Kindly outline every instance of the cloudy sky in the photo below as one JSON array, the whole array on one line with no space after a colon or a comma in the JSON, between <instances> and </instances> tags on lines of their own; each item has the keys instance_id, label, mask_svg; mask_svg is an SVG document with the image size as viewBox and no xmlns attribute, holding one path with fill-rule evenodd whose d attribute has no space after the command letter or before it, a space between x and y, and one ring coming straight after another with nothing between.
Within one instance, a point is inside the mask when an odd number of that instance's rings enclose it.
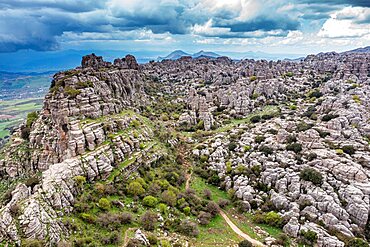
<instances>
[{"instance_id":1,"label":"cloudy sky","mask_svg":"<svg viewBox=\"0 0 370 247\"><path fill-rule=\"evenodd\" d=\"M262 51L272 53L286 53L303 54L334 50L338 51L370 45L370 0L139 0L0 0L0 52L10 52L26 49L41 51L76 49L82 50L86 49L135 50L170 51L176 49L194 52L200 49L218 51Z\"/></svg>"}]
</instances>

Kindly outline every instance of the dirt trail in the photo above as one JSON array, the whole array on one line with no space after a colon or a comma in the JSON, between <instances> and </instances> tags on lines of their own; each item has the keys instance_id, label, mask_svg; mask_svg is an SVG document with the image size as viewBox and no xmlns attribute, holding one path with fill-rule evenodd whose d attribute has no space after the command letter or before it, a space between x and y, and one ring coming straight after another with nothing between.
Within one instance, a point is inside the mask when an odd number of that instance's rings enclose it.
<instances>
[{"instance_id":1,"label":"dirt trail","mask_svg":"<svg viewBox=\"0 0 370 247\"><path fill-rule=\"evenodd\" d=\"M253 244L255 246L264 247L267 245L265 245L259 241L252 238L248 235L246 234L237 227L229 218L222 210L220 210L220 214L225 220L232 230L241 237L247 240Z\"/></svg>"}]
</instances>

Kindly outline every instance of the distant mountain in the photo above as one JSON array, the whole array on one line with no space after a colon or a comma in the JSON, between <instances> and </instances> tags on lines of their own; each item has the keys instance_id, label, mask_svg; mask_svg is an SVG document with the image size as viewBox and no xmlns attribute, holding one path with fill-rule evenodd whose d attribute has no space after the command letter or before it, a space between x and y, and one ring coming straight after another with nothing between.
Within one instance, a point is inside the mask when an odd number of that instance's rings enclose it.
<instances>
[{"instance_id":1,"label":"distant mountain","mask_svg":"<svg viewBox=\"0 0 370 247\"><path fill-rule=\"evenodd\" d=\"M167 59L170 60L176 60L182 57L186 56L190 56L193 58L206 57L210 58L214 58L221 57L221 55L217 54L218 53L204 51L202 50L196 53L192 54L187 53L181 50L177 50L170 53L170 54L164 57L158 57L158 59L159 61Z\"/></svg>"},{"instance_id":2,"label":"distant mountain","mask_svg":"<svg viewBox=\"0 0 370 247\"><path fill-rule=\"evenodd\" d=\"M176 60L184 56L191 56L191 55L181 50L176 50L172 52L168 55L164 57L158 57L158 60L166 60L164 59L172 60Z\"/></svg>"},{"instance_id":3,"label":"distant mountain","mask_svg":"<svg viewBox=\"0 0 370 247\"><path fill-rule=\"evenodd\" d=\"M208 52L201 50L202 51L193 54L192 57L195 58L202 57L206 57L215 58L220 57L222 56L218 54L213 52Z\"/></svg>"},{"instance_id":4,"label":"distant mountain","mask_svg":"<svg viewBox=\"0 0 370 247\"><path fill-rule=\"evenodd\" d=\"M366 46L368 47L359 48L352 50L344 52L342 53L366 53L370 52L370 46Z\"/></svg>"}]
</instances>

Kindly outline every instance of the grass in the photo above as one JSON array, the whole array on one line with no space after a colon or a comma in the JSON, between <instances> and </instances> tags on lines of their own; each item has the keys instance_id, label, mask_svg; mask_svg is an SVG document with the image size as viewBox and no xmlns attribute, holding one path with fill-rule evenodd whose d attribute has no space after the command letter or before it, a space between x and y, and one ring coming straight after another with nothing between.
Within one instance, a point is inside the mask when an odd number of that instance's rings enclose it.
<instances>
[{"instance_id":1,"label":"grass","mask_svg":"<svg viewBox=\"0 0 370 247\"><path fill-rule=\"evenodd\" d=\"M15 127L19 125L26 117L28 113L34 111L42 109L42 99L34 98L36 99L26 99L14 100L0 101L0 115L4 115L8 116L7 118L3 117L3 120L0 121L0 139L10 135L10 129Z\"/></svg>"},{"instance_id":2,"label":"grass","mask_svg":"<svg viewBox=\"0 0 370 247\"><path fill-rule=\"evenodd\" d=\"M242 240L237 234L233 232L231 228L227 225L226 221L219 215L215 216L208 225L199 227L200 233L195 242L193 246L202 246L206 247L219 246L229 246L237 244L238 242Z\"/></svg>"},{"instance_id":3,"label":"grass","mask_svg":"<svg viewBox=\"0 0 370 247\"><path fill-rule=\"evenodd\" d=\"M190 185L190 187L196 191L196 193L202 197L204 193L202 192L206 189L210 190L211 192L211 200L215 201L216 202L220 199L229 199L228 196L227 192L224 191L213 185L209 184L203 179L195 175L193 175Z\"/></svg>"}]
</instances>

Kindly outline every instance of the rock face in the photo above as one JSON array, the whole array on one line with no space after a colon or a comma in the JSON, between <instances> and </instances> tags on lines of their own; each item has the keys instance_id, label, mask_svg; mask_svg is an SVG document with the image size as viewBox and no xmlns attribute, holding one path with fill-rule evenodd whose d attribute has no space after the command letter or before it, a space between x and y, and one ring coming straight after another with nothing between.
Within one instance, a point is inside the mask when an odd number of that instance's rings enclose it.
<instances>
[{"instance_id":1,"label":"rock face","mask_svg":"<svg viewBox=\"0 0 370 247\"><path fill-rule=\"evenodd\" d=\"M175 114L160 117L180 133L187 130L193 137L186 140L194 145L193 154L195 161L200 160L213 174L221 179L226 190L232 189L245 210L253 212L257 209L277 212L284 220L283 231L293 237L300 237L303 231L310 230L317 233L317 246L344 246L342 239L365 235L365 229L369 227L370 199L370 150L369 146L370 130L370 54L349 54L326 53L308 57L299 62L242 60L235 62L227 58L208 59L204 58L194 59L187 57L174 61L151 62L140 66L131 54L115 60L112 65L94 54L83 57L81 67L56 74L38 117L30 126L22 125L2 152L0 164L0 179L28 178L40 174L40 181L34 185L19 182L12 190L10 198L0 207L0 240L19 242L21 237L44 239L51 243L56 243L68 233L61 220L62 216L72 211L75 197L79 192L79 180L81 176L90 181L109 178L122 162L132 159L132 163L118 172L128 175L141 166L158 160L163 154L158 148L151 148L155 129L139 114L152 102L161 102L162 106L177 110ZM147 240L141 232L137 232L135 237L147 245ZM160 101L171 97L171 102ZM169 142L170 146L176 145L176 141Z\"/></svg>"}]
</instances>

